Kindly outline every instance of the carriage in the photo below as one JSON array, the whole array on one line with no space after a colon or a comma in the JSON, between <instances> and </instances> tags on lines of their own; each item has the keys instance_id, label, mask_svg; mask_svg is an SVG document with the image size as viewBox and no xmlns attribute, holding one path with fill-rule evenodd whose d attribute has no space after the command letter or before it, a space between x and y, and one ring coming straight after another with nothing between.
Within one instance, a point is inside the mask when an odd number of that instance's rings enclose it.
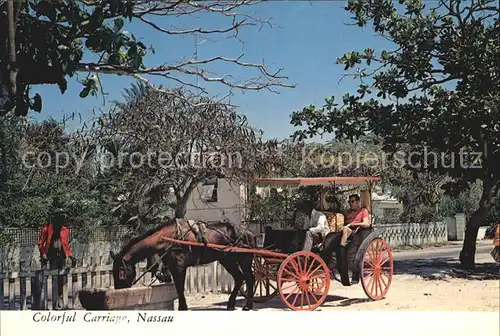
<instances>
[{"instance_id":1,"label":"carriage","mask_svg":"<svg viewBox=\"0 0 500 336\"><path fill-rule=\"evenodd\" d=\"M307 229L280 229L266 228L264 246L260 247L254 242L255 236L248 228L223 222L219 222L208 225L191 220L173 219L167 224L153 229L134 239L121 249L119 254L110 253L113 260L113 276L115 289L131 288L145 273L136 279L135 263L144 258L162 252L159 259L165 258L174 279L179 300L179 310L188 310L184 294L185 271L187 267L209 263L218 260L235 279L235 286L228 300L228 309L234 309L236 296L239 289L243 295L247 297L247 302L243 310L251 310L254 302L264 302L279 294L283 302L292 310L315 310L328 298L331 279L338 280L335 274L337 266L333 257L328 267L320 255L322 247L320 242L309 251L301 251ZM316 186L321 187L320 198L325 209L329 208L327 194L336 193L340 194L360 189L361 206L368 210L369 223L368 227L357 227L350 236L347 247L347 257L342 264L347 266L342 268L344 276L346 268L352 272L352 283L361 282L363 290L370 299L377 300L383 299L387 293L393 277L393 258L391 249L388 244L381 236L383 229L374 227L371 200L372 184L381 179L377 177L322 177L320 178L264 178L250 180L259 184L291 187ZM213 233L209 240L204 239L203 231L211 229ZM253 282L254 286L245 290L244 281Z\"/></svg>"},{"instance_id":2,"label":"carriage","mask_svg":"<svg viewBox=\"0 0 500 336\"><path fill-rule=\"evenodd\" d=\"M266 302L279 294L283 302L292 310L313 310L319 307L328 296L331 279L340 282L337 272L336 267L329 268L318 254L321 249L321 244L313 247L312 252L301 251L307 229L274 229L266 226L264 237L263 250L256 251L252 265L255 279L254 288L254 302ZM373 183L381 179L377 177L322 177L318 178L258 178L251 181L260 185L288 187L321 186L320 196L324 213L328 208L328 202L327 195L344 187L354 187L360 189L362 206L368 210L370 221L370 227L357 230L348 240L347 251L347 264L352 284L360 282L365 293L371 300L379 300L384 298L391 284L393 273L393 258L391 249L388 244L381 236L384 230L373 226L373 221L371 193ZM243 287L240 292L243 296L246 291ZM335 255L331 264L336 265Z\"/></svg>"}]
</instances>

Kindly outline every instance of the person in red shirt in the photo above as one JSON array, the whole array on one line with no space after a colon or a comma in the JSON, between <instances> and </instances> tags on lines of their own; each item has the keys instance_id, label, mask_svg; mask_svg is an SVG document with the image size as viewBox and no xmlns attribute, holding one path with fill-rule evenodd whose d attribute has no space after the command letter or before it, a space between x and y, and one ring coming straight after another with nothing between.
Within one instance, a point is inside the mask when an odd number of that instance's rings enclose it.
<instances>
[{"instance_id":1,"label":"person in red shirt","mask_svg":"<svg viewBox=\"0 0 500 336\"><path fill-rule=\"evenodd\" d=\"M341 242L341 246L347 246L347 240L354 230L351 229L362 228L366 228L370 227L370 221L369 214L367 209L361 207L360 197L355 194L349 196L349 200L350 210L346 211L344 214L346 226L344 228L343 234Z\"/></svg>"},{"instance_id":2,"label":"person in red shirt","mask_svg":"<svg viewBox=\"0 0 500 336\"><path fill-rule=\"evenodd\" d=\"M344 213L345 226L343 228L340 243L340 248L338 249L337 260L338 260L337 267L341 277L341 283L346 286L350 286L350 282L348 274L347 245L347 241L354 231L360 228L369 228L371 224L370 221L370 216L366 208L362 208L360 198L357 194L349 195L349 201L350 209ZM353 272L353 283L359 282L359 274Z\"/></svg>"},{"instance_id":3,"label":"person in red shirt","mask_svg":"<svg viewBox=\"0 0 500 336\"><path fill-rule=\"evenodd\" d=\"M70 258L72 262L72 267L76 267L76 259L73 257L71 249L69 245L69 237L70 231L67 225L68 216L64 209L59 208L54 211L51 223L43 226L38 246L40 253L40 259L42 267L45 268L49 262L49 269L61 269L65 268L66 262L66 258Z\"/></svg>"},{"instance_id":4,"label":"person in red shirt","mask_svg":"<svg viewBox=\"0 0 500 336\"><path fill-rule=\"evenodd\" d=\"M66 265L66 258L70 258L72 263L72 267L76 267L76 260L73 256L69 243L70 228L66 225L69 218L64 209L59 208L54 211L51 223L43 226L38 245L40 253L40 260L42 269L46 268L48 262L50 270L59 269L64 269ZM58 295L59 293L58 307L63 309L63 282L58 280Z\"/></svg>"}]
</instances>

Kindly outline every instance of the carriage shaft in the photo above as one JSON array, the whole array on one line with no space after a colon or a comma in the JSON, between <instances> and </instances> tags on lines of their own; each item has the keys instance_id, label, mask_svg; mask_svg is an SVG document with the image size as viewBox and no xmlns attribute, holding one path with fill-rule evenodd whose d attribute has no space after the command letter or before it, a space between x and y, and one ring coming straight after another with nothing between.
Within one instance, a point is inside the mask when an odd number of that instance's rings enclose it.
<instances>
[{"instance_id":1,"label":"carriage shaft","mask_svg":"<svg viewBox=\"0 0 500 336\"><path fill-rule=\"evenodd\" d=\"M165 240L177 244L193 246L207 247L211 248L220 249L224 250L224 252L243 252L272 257L282 258L284 259L288 257L288 254L287 254L265 250L245 248L241 247L223 245L207 243L196 242L180 240L168 237L161 237Z\"/></svg>"}]
</instances>

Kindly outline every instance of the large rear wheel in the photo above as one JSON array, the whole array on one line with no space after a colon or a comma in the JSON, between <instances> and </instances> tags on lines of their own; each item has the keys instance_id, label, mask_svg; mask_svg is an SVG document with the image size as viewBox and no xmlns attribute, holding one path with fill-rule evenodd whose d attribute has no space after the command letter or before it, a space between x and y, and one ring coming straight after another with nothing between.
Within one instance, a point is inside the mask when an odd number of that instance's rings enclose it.
<instances>
[{"instance_id":1,"label":"large rear wheel","mask_svg":"<svg viewBox=\"0 0 500 336\"><path fill-rule=\"evenodd\" d=\"M392 251L388 243L383 238L375 238L370 243L363 255L360 268L361 272L360 276L363 289L367 296L373 300L379 300L385 297L388 291L392 281L394 268Z\"/></svg>"}]
</instances>

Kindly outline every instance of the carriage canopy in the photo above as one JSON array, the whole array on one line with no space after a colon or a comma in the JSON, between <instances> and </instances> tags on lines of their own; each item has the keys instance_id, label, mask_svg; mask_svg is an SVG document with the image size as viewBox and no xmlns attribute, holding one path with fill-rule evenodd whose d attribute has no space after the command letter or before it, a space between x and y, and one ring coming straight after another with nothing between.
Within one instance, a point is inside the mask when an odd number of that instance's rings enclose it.
<instances>
[{"instance_id":1,"label":"carriage canopy","mask_svg":"<svg viewBox=\"0 0 500 336\"><path fill-rule=\"evenodd\" d=\"M249 180L250 182L269 185L285 185L298 187L307 186L316 186L347 185L363 185L369 182L381 181L381 177L298 177L296 178L254 178Z\"/></svg>"}]
</instances>

